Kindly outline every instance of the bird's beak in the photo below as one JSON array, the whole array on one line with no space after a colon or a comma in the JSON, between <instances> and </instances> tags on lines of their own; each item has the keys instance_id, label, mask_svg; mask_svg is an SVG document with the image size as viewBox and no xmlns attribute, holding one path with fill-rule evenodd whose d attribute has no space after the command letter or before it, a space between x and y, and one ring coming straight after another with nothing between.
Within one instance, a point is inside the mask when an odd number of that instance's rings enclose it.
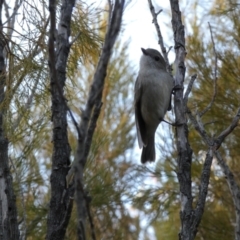
<instances>
[{"instance_id":1,"label":"bird's beak","mask_svg":"<svg viewBox=\"0 0 240 240\"><path fill-rule=\"evenodd\" d=\"M144 55L148 55L148 53L147 53L146 49L142 48L141 49Z\"/></svg>"}]
</instances>

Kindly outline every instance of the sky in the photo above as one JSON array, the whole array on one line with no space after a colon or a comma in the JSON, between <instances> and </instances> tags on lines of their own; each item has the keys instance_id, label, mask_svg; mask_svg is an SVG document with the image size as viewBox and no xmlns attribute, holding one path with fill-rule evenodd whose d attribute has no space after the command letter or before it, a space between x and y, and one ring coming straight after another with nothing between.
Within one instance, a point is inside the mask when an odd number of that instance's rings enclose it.
<instances>
[{"instance_id":1,"label":"sky","mask_svg":"<svg viewBox=\"0 0 240 240\"><path fill-rule=\"evenodd\" d=\"M149 9L148 0L130 0L126 6L123 17L122 26L122 31L119 37L123 42L129 42L129 57L137 67L142 53L141 48L154 48L160 51L160 49L154 24L152 22L152 17L151 13ZM169 41L169 37L172 37L171 20L170 15L170 6L169 1L157 1L162 3L160 7L155 3L156 1L152 0L156 12L160 9L164 10L158 15L158 18L162 34L167 48L173 44L173 41ZM97 8L105 6L107 0L98 0L96 1L92 0L88 0L88 4L92 3L94 8L95 7ZM174 60L174 56L173 51L170 55L170 62Z\"/></svg>"},{"instance_id":2,"label":"sky","mask_svg":"<svg viewBox=\"0 0 240 240\"><path fill-rule=\"evenodd\" d=\"M123 25L124 31L119 37L124 41L131 40L129 44L129 51L130 59L138 65L140 57L142 53L140 48L154 48L160 51L160 47L158 41L156 30L154 25L152 22L152 16L149 7L148 0L130 0L130 3L126 7L123 17ZM170 46L174 46L173 34L171 22L171 15L170 0L152 0L153 5L155 8L155 12L158 12L162 8L162 12L158 15L158 23L160 27L163 38L164 44L167 50L168 50ZM196 5L193 0L180 0L180 9L182 13L182 17L185 19L185 35L192 34L191 28L188 24L187 19L195 19L192 12L188 10L191 8L195 8L199 16L203 15L206 9L208 9L212 6L212 2L207 0L202 0ZM206 34L209 38L209 29L208 22L212 22L208 17L204 16L196 20L198 24L200 24L202 28L206 28ZM172 48L168 55L170 63L173 63L175 59L174 48ZM101 2L107 3L103 0L98 0Z\"/></svg>"}]
</instances>

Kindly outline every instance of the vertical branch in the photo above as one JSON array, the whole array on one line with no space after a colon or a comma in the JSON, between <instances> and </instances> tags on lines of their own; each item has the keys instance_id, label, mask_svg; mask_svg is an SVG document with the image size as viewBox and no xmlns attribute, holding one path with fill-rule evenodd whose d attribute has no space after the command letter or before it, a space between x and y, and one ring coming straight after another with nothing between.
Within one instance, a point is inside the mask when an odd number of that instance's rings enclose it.
<instances>
[{"instance_id":1,"label":"vertical branch","mask_svg":"<svg viewBox=\"0 0 240 240\"><path fill-rule=\"evenodd\" d=\"M26 233L27 229L26 218L27 214L26 213L26 209L24 195L24 191L22 186L20 184L20 194L21 200L20 198L23 213L22 216L23 214L22 227L20 227L21 236L20 239L26 239ZM19 183L21 183L21 180L19 176L16 168L11 158L9 156L9 159L11 163L11 167L13 167L15 174L16 181Z\"/></svg>"},{"instance_id":2,"label":"vertical branch","mask_svg":"<svg viewBox=\"0 0 240 240\"><path fill-rule=\"evenodd\" d=\"M231 123L226 129L221 132L217 138L211 139L208 135L202 124L198 122L196 118L194 117L189 109L187 109L187 113L191 122L196 130L201 136L204 141L209 148L202 171L199 191L199 195L196 208L193 212L191 219L192 219L189 226L189 231L191 238L186 239L193 239L197 232L197 228L200 223L203 213L206 200L209 182L210 177L213 154L216 156L219 164L227 178L227 180L231 193L233 197L234 203L236 210L236 222L235 235L235 239L240 239L240 200L239 195L240 197L240 191L239 187L236 182L232 173L227 165L223 160L220 154L217 150L221 145L225 139L238 125L240 118L240 108L239 108L236 115L233 119Z\"/></svg>"},{"instance_id":3,"label":"vertical branch","mask_svg":"<svg viewBox=\"0 0 240 240\"><path fill-rule=\"evenodd\" d=\"M236 221L235 226L235 240L240 240L240 188L236 181L234 176L232 172L229 168L225 161L223 159L220 153L216 150L214 153L217 159L218 163L226 177L226 180L228 184L230 191L232 195L235 208Z\"/></svg>"},{"instance_id":4,"label":"vertical branch","mask_svg":"<svg viewBox=\"0 0 240 240\"><path fill-rule=\"evenodd\" d=\"M13 38L12 37L12 36L14 29L16 18L16 17L18 13L18 11L23 2L23 0L15 0L15 1L12 14L10 15L12 16L9 15L8 8L10 8L9 4L4 1L5 9L7 17L7 21L3 24L8 23L7 28L7 34L9 39Z\"/></svg>"},{"instance_id":5,"label":"vertical branch","mask_svg":"<svg viewBox=\"0 0 240 240\"><path fill-rule=\"evenodd\" d=\"M82 114L80 126L80 133L75 160L74 168L75 172L75 182L76 198L78 217L78 239L85 240L85 227L88 196L84 190L83 175L84 168L87 160L87 152L90 146L91 140L92 139L88 137L93 134L90 126L94 126L97 120L101 105L101 101L105 78L108 64L111 54L111 52L117 37L120 30L123 11L125 0L116 0L113 6L110 1L110 7L109 18L108 27L101 55L94 76L92 85L88 96L89 96L86 104L85 109ZM92 115L93 109L96 108L96 113ZM90 125L90 123L91 115L93 120Z\"/></svg>"},{"instance_id":6,"label":"vertical branch","mask_svg":"<svg viewBox=\"0 0 240 240\"><path fill-rule=\"evenodd\" d=\"M230 125L220 133L218 137L214 139L209 137L200 119L198 120L193 116L191 112L187 107L187 100L196 76L193 76L189 84L183 99L183 86L185 71L185 67L184 63L185 53L184 27L181 21L181 14L179 7L178 0L170 0L172 12L172 24L174 35L176 58L176 74L175 78L176 84L178 87L175 94L174 102L176 121L179 124L176 129L178 160L178 178L180 186L181 206L180 219L181 217L181 230L179 236L179 240L193 240L196 235L198 226L200 223L204 210L208 190L213 154L215 154L222 169L227 177L229 186L230 187L236 209L236 224L235 235L236 239L240 239L240 202L239 197L240 195L239 188L231 172L228 167L221 158L217 150L225 139L238 125L240 118L240 107L238 110ZM191 171L192 151L188 142L188 130L184 116L185 111L186 112L191 122L206 144L209 150L208 150L202 171L197 204L195 209L192 208ZM212 101L200 115L201 116L210 109L215 99L217 91L216 87L217 75L217 58L214 41L212 35L211 27L209 24L215 56L215 69L214 73L215 77L214 90Z\"/></svg>"},{"instance_id":7,"label":"vertical branch","mask_svg":"<svg viewBox=\"0 0 240 240\"><path fill-rule=\"evenodd\" d=\"M4 115L6 111L3 103L5 96L6 76L5 67L6 69L5 62L4 49L6 42L4 38L2 20L2 14L3 0L1 0L0 3L0 103L1 107L0 112L0 204L0 214L1 212L0 221L1 219L0 227L1 239L6 240L10 239L15 240L19 239L19 233L17 220L17 216L16 199L13 189L12 178L9 167L8 150L8 140L5 136L4 131Z\"/></svg>"},{"instance_id":8,"label":"vertical branch","mask_svg":"<svg viewBox=\"0 0 240 240\"><path fill-rule=\"evenodd\" d=\"M178 0L170 0L172 15L172 26L174 34L175 49L176 57L175 61L176 67L176 73L175 77L176 85L180 86L175 94L174 101L174 109L175 113L176 121L178 125L176 129L177 149L178 153L178 172L177 174L180 186L181 210L180 214L181 224L181 231L179 235L179 239L194 239L190 237L192 235L190 230L192 214L193 212L192 205L193 197L192 199L191 176L192 150L190 147L188 140L188 127L186 123L185 114L185 110L183 96L183 86L185 75L185 66L184 62L186 53L185 52L185 36L184 27L181 20L181 12L180 12Z\"/></svg>"},{"instance_id":9,"label":"vertical branch","mask_svg":"<svg viewBox=\"0 0 240 240\"><path fill-rule=\"evenodd\" d=\"M70 147L68 142L67 125L67 105L64 98L64 90L66 78L66 73L67 61L70 49L69 39L70 33L70 27L72 12L75 2L74 0L62 1L60 20L57 31L56 28L56 0L49 0L50 22L50 33L48 46L49 54L50 84L52 104L53 141L52 169L51 178L51 197L47 225L47 234L46 239L64 239L67 225L71 215L72 206L72 202L70 198L73 194L73 188L66 188L66 176L68 172L70 163Z\"/></svg>"},{"instance_id":10,"label":"vertical branch","mask_svg":"<svg viewBox=\"0 0 240 240\"><path fill-rule=\"evenodd\" d=\"M158 44L159 44L164 57L164 59L166 63L168 72L171 73L171 69L172 70L170 65L169 62L168 58L168 54L164 45L163 38L161 32L160 27L157 20L158 13L159 15L162 11L161 9L160 11L156 13L155 10L155 9L152 3L152 0L148 0L150 10L153 18L153 22L155 26L157 32L158 38Z\"/></svg>"},{"instance_id":11,"label":"vertical branch","mask_svg":"<svg viewBox=\"0 0 240 240\"><path fill-rule=\"evenodd\" d=\"M196 207L194 211L194 216L193 221L191 226L192 238L192 239L196 236L197 232L197 229L200 223L204 210L206 199L208 191L209 180L210 178L211 168L213 157L213 147L209 147L209 149L206 155L205 161L203 167L201 175L201 179L200 182L198 199Z\"/></svg>"}]
</instances>

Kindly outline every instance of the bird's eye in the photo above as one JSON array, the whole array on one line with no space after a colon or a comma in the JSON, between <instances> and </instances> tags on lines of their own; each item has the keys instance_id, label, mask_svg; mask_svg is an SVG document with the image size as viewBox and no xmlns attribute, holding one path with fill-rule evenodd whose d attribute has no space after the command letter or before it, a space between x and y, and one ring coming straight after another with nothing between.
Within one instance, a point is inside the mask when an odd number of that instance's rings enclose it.
<instances>
[{"instance_id":1,"label":"bird's eye","mask_svg":"<svg viewBox=\"0 0 240 240\"><path fill-rule=\"evenodd\" d=\"M156 56L153 58L157 61L159 61L161 59L157 56Z\"/></svg>"}]
</instances>

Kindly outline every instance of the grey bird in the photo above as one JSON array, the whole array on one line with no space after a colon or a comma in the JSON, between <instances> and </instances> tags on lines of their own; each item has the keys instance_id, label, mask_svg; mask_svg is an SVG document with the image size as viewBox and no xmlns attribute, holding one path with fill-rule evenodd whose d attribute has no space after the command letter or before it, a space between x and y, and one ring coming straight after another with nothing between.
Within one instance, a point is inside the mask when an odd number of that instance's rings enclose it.
<instances>
[{"instance_id":1,"label":"grey bird","mask_svg":"<svg viewBox=\"0 0 240 240\"><path fill-rule=\"evenodd\" d=\"M145 49L142 48L143 55L141 56L140 63L140 67L137 79L135 83L134 103L135 111L135 120L136 124L139 147L143 148L141 158L141 163L151 162L155 161L155 133L158 126L163 119L167 111L167 110L171 110L171 98L172 90L174 85L174 81L172 77L166 70L166 64L163 57L157 50L149 48Z\"/></svg>"}]
</instances>

